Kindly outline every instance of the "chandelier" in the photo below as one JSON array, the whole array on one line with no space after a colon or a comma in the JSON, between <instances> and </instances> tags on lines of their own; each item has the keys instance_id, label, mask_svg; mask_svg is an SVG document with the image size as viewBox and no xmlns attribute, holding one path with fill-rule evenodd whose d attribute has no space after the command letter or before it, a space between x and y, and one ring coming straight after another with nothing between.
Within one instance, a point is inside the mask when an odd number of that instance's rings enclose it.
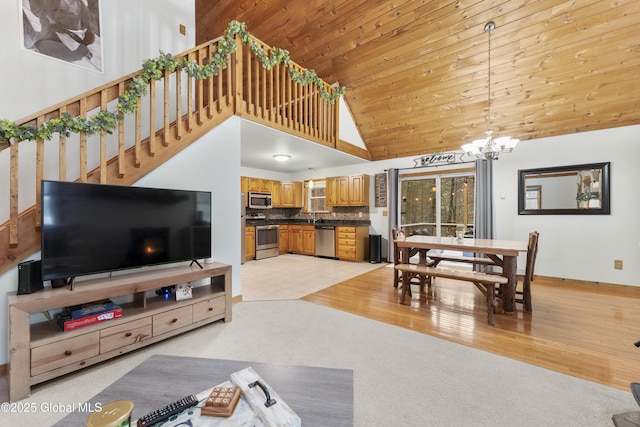
<instances>
[{"instance_id":1,"label":"chandelier","mask_svg":"<svg viewBox=\"0 0 640 427\"><path fill-rule=\"evenodd\" d=\"M487 130L485 133L486 137L482 139L475 140L461 146L467 155L474 156L479 159L484 158L488 160L497 160L500 153L510 153L520 140L507 136L500 137L494 139L490 124L491 116L491 33L495 28L495 22L491 21L485 25L484 30L488 35L488 95Z\"/></svg>"}]
</instances>

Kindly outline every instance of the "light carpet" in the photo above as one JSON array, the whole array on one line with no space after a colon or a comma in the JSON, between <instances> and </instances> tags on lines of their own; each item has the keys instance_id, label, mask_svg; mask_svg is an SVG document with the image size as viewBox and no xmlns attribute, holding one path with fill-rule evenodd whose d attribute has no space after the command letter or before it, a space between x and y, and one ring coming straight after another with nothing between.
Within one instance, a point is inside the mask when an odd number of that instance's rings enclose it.
<instances>
[{"instance_id":1,"label":"light carpet","mask_svg":"<svg viewBox=\"0 0 640 427\"><path fill-rule=\"evenodd\" d=\"M87 400L152 354L160 354L244 360L286 365L298 365L350 369L354 371L354 417L356 426L612 426L612 415L639 410L631 393L587 381L419 333L303 301L244 302L233 305L233 322L214 324L86 370L34 388L32 396L25 400L38 408L47 403L70 404ZM2 425L40 426L50 425L67 414L38 411L27 414L2 414ZM176 366L176 375L188 367Z\"/></svg>"}]
</instances>

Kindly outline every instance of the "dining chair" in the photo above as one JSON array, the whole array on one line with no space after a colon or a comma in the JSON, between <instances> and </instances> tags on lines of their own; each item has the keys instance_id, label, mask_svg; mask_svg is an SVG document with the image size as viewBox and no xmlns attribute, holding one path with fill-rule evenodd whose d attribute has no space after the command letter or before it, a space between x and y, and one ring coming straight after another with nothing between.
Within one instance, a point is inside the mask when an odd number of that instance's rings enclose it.
<instances>
[{"instance_id":1,"label":"dining chair","mask_svg":"<svg viewBox=\"0 0 640 427\"><path fill-rule=\"evenodd\" d=\"M522 290L518 290L517 286L515 299L516 303L524 304L523 305L525 313L532 313L531 283L534 279L534 270L538 249L539 232L535 231L529 233L526 262L524 271L518 271L516 275L517 285L522 283ZM496 297L501 298L501 289L498 289ZM501 271L492 270L491 274L501 274Z\"/></svg>"}]
</instances>

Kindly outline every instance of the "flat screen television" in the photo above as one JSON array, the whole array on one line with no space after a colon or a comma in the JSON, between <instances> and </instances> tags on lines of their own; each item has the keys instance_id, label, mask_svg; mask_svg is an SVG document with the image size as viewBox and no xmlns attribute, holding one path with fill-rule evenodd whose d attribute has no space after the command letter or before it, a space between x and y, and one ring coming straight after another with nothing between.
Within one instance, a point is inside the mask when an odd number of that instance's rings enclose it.
<instances>
[{"instance_id":1,"label":"flat screen television","mask_svg":"<svg viewBox=\"0 0 640 427\"><path fill-rule=\"evenodd\" d=\"M41 190L42 212L41 245L42 280L67 279L78 276L169 263L207 258L211 256L211 192L150 188L42 180Z\"/></svg>"}]
</instances>

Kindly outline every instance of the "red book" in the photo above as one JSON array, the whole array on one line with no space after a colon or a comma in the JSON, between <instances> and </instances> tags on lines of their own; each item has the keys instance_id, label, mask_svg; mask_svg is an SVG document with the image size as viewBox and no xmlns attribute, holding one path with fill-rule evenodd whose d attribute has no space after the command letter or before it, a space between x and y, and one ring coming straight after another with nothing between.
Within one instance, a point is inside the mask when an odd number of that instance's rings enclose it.
<instances>
[{"instance_id":1,"label":"red book","mask_svg":"<svg viewBox=\"0 0 640 427\"><path fill-rule=\"evenodd\" d=\"M98 323L114 319L122 316L122 308L117 306L112 310L111 310L84 317L77 319L73 319L62 317L59 318L59 322L65 332L92 325Z\"/></svg>"}]
</instances>

